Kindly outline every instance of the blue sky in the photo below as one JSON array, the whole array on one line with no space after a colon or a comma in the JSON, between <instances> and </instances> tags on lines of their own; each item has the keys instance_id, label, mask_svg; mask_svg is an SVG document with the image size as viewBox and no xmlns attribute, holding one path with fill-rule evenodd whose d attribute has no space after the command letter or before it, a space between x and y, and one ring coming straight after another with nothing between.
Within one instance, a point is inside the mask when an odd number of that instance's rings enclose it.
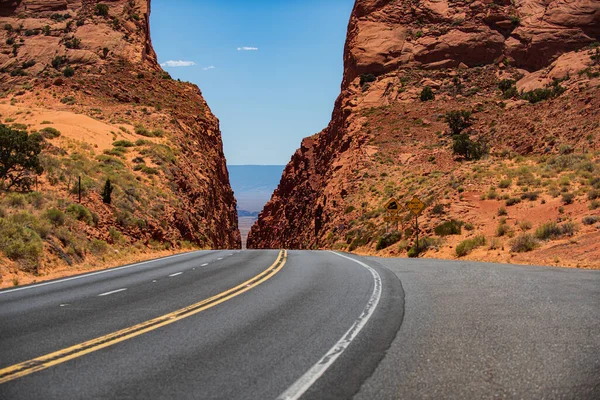
<instances>
[{"instance_id":1,"label":"blue sky","mask_svg":"<svg viewBox=\"0 0 600 400\"><path fill-rule=\"evenodd\" d=\"M343 70L343 50L347 26L354 0L176 0L152 0L151 28L152 40L160 62L187 61L194 65L179 67L167 65L163 66L174 78L192 82L199 86L212 111L220 119L225 153L229 164L283 165L287 163L303 138L318 132L328 125L335 99L339 93Z\"/></svg>"}]
</instances>

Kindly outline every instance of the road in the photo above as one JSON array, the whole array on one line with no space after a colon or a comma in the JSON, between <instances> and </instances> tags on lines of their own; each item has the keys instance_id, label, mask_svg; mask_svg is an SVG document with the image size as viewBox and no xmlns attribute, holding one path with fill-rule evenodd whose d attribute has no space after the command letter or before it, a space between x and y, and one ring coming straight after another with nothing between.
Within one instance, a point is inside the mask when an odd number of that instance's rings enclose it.
<instances>
[{"instance_id":1,"label":"road","mask_svg":"<svg viewBox=\"0 0 600 400\"><path fill-rule=\"evenodd\" d=\"M343 398L371 399L454 398L555 398L600 399L600 271L591 271L431 260L378 259L326 251L211 251L195 252L60 280L0 291L0 399L168 398L173 399L302 399Z\"/></svg>"}]
</instances>

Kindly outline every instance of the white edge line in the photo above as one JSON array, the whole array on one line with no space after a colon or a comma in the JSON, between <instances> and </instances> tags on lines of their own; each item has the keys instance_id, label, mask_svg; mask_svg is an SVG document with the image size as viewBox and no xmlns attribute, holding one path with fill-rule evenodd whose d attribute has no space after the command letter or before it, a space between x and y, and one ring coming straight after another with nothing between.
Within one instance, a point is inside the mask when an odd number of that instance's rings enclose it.
<instances>
[{"instance_id":1,"label":"white edge line","mask_svg":"<svg viewBox=\"0 0 600 400\"><path fill-rule=\"evenodd\" d=\"M150 263L190 254L190 252L185 252L187 253L183 253L156 259L128 265L94 272L88 274L76 276L48 282L41 283L29 286L18 288L2 291L0 291L0 295L1 295L18 291L32 289L48 285L56 284L78 279L80 279L92 276L120 270L138 266Z\"/></svg>"},{"instance_id":2,"label":"white edge line","mask_svg":"<svg viewBox=\"0 0 600 400\"><path fill-rule=\"evenodd\" d=\"M373 314L381 298L382 287L381 278L377 271L363 262L357 260L335 252L331 251L331 253L355 262L367 269L372 275L374 279L374 286L373 291L369 300L358 319L357 318L350 328L328 352L290 387L276 398L278 400L295 400L300 398L326 371L347 348L357 336L367 323Z\"/></svg>"},{"instance_id":3,"label":"white edge line","mask_svg":"<svg viewBox=\"0 0 600 400\"><path fill-rule=\"evenodd\" d=\"M98 295L98 297L105 296L120 292L125 291L128 289L126 288L121 288L123 289L114 290L109 292L103 293Z\"/></svg>"},{"instance_id":4,"label":"white edge line","mask_svg":"<svg viewBox=\"0 0 600 400\"><path fill-rule=\"evenodd\" d=\"M183 274L183 272L177 272L179 273L174 273L169 275L169 277L173 277Z\"/></svg>"}]
</instances>

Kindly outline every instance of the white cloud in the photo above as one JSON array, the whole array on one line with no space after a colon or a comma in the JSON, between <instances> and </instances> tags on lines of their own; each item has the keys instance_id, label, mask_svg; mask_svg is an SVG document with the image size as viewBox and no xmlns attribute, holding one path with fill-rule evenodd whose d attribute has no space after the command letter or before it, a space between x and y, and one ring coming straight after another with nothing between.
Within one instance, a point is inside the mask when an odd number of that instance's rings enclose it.
<instances>
[{"instance_id":1,"label":"white cloud","mask_svg":"<svg viewBox=\"0 0 600 400\"><path fill-rule=\"evenodd\" d=\"M257 51L260 50L256 47L238 47L237 50L240 51Z\"/></svg>"},{"instance_id":2,"label":"white cloud","mask_svg":"<svg viewBox=\"0 0 600 400\"><path fill-rule=\"evenodd\" d=\"M195 62L191 61L187 61L179 60L177 61L171 60L161 64L162 67L188 67L196 65Z\"/></svg>"},{"instance_id":3,"label":"white cloud","mask_svg":"<svg viewBox=\"0 0 600 400\"><path fill-rule=\"evenodd\" d=\"M211 69L215 69L217 67L213 66L210 66L202 68L204 71L211 70Z\"/></svg>"}]
</instances>

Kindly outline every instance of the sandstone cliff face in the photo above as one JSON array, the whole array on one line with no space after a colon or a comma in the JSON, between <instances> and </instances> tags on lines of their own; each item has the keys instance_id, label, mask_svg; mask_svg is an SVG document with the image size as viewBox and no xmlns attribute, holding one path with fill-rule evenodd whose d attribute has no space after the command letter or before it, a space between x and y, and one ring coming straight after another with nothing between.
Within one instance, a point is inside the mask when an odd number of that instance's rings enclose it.
<instances>
[{"instance_id":1,"label":"sandstone cliff face","mask_svg":"<svg viewBox=\"0 0 600 400\"><path fill-rule=\"evenodd\" d=\"M551 0L479 1L423 0L419 1L357 0L349 24L344 56L345 66L341 94L337 100L330 125L322 132L304 140L286 168L279 186L252 229L248 239L248 247L331 248L375 252L375 243L385 230L381 207L391 195L404 200L415 194L454 213L448 215L481 224L482 231L495 229L495 216L480 211L479 198L498 182L473 180L473 169L493 169L494 162L502 163L506 154L558 154L559 147L592 148L599 138L598 93L598 62L594 61L594 43L600 39L600 2ZM459 109L473 110L475 135L483 135L491 146L491 158L482 164L462 162L452 155L451 137L443 118L446 112ZM514 97L505 99L497 87L501 80L514 80L520 92L561 84L561 96L535 105ZM441 216L426 212L421 233L430 234ZM425 86L433 88L436 100L423 102L418 97ZM462 195L468 184L473 197ZM407 231L406 239L409 243L414 239ZM544 204L555 202L550 196Z\"/></svg>"},{"instance_id":2,"label":"sandstone cliff face","mask_svg":"<svg viewBox=\"0 0 600 400\"><path fill-rule=\"evenodd\" d=\"M72 130L65 121L62 139L50 140L49 151L56 155L72 154L74 150L66 139L93 146L89 156L103 165L112 163L124 171L113 173L113 182L126 176L132 179L121 182L115 193L123 208L108 207L100 202L99 187L94 187L85 200L87 207L100 215L95 228L85 228L90 236L109 241L109 227L117 226L132 242L148 243L156 241L176 246L184 240L203 247L220 248L238 248L241 244L237 223L236 202L230 187L218 122L195 85L174 81L160 67L150 39L150 0L0 0L0 90L10 102L4 111L33 129L39 128L31 117L55 110L54 120L66 114L91 117L89 126L80 126L65 139L65 131ZM62 190L65 171L47 171L39 183L48 185L48 190ZM125 138L140 145L113 151L111 141ZM106 177L99 173L94 175L92 166L84 171L95 186ZM96 122L103 125L97 131L106 130L107 141L91 127ZM108 6L108 15L102 15L96 9L98 2ZM70 67L74 73L71 77L65 69Z\"/></svg>"}]
</instances>

